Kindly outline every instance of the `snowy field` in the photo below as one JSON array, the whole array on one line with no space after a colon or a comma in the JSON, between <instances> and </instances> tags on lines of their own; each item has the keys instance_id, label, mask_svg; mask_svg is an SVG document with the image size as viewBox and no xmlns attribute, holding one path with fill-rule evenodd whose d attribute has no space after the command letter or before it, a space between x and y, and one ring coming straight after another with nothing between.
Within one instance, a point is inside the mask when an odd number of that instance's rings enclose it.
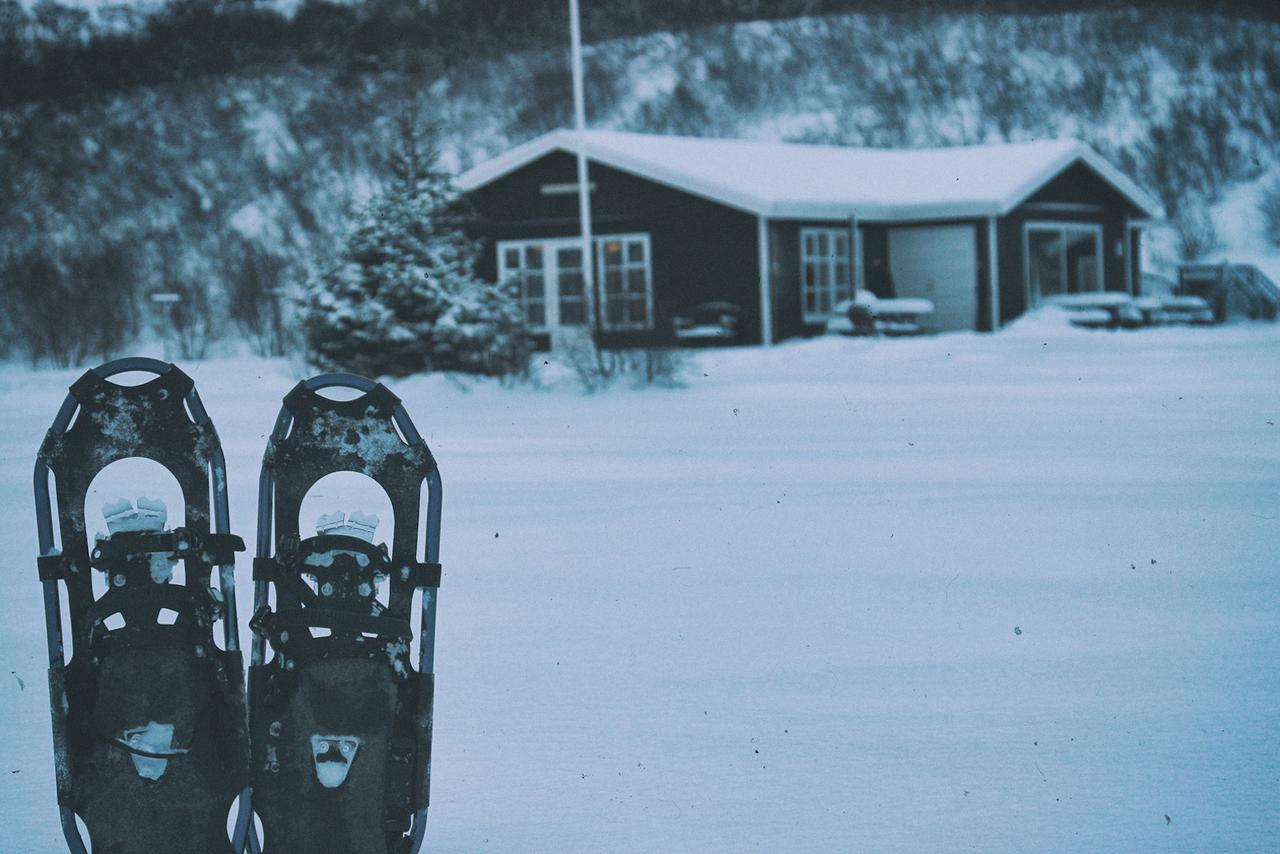
<instances>
[{"instance_id":1,"label":"snowy field","mask_svg":"<svg viewBox=\"0 0 1280 854\"><path fill-rule=\"evenodd\" d=\"M958 335L911 341L822 340L699 355L680 390L617 388L590 398L563 388L460 387L436 376L392 383L440 460L446 488L432 810L429 852L1261 851L1280 845L1280 326L1089 333L1027 320L996 336ZM0 475L8 587L0 606L0 691L6 746L0 793L0 851L58 851L30 475L34 453L74 372L37 372L0 368ZM280 398L296 380L285 362L226 360L189 365L228 455L234 530L252 538L259 459ZM250 611L249 559L241 557L241 613Z\"/></svg>"}]
</instances>

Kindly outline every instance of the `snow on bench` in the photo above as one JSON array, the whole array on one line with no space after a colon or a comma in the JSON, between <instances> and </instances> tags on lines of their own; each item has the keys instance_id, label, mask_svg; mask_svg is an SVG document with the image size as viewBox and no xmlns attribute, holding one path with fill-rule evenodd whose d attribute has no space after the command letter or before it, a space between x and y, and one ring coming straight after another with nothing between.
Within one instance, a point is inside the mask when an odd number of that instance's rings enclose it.
<instances>
[{"instance_id":1,"label":"snow on bench","mask_svg":"<svg viewBox=\"0 0 1280 854\"><path fill-rule=\"evenodd\" d=\"M1203 298L1192 296L1157 297L1131 297L1127 294L1118 292L1099 292L1058 296L1050 298L1047 303L1069 311L1073 325L1089 328L1132 328L1168 323L1213 323L1213 312Z\"/></svg>"},{"instance_id":2,"label":"snow on bench","mask_svg":"<svg viewBox=\"0 0 1280 854\"><path fill-rule=\"evenodd\" d=\"M827 332L851 335L916 335L925 331L921 320L933 314L936 308L930 300L917 298L901 298L879 299L871 291L858 291L853 300L847 300L837 303L827 326Z\"/></svg>"}]
</instances>

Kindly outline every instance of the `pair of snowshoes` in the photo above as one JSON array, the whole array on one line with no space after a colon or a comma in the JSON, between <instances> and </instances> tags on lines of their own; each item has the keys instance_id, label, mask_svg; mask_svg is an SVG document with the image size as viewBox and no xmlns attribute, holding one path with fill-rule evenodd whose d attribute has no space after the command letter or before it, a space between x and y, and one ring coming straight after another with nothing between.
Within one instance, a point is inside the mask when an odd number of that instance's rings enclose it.
<instances>
[{"instance_id":1,"label":"pair of snowshoes","mask_svg":"<svg viewBox=\"0 0 1280 854\"><path fill-rule=\"evenodd\" d=\"M382 385L349 374L326 374L301 383L287 395L267 445L260 481L252 647L246 693L236 605L235 555L245 544L230 532L225 464L218 438L190 378L172 364L134 357L92 369L73 384L40 450L34 478L48 645L57 793L64 837L73 854L86 852L78 817L96 854L144 852L369 852L403 854L420 850L425 830L429 787L441 482L433 457L395 396ZM90 542L84 504L95 475L118 459L153 459L175 476L182 494L184 525L170 529L164 503L146 499L114 502L103 508L108 531ZM323 476L346 470L368 475L384 489L392 504L394 533L390 547L372 543L378 520L356 512L322 517L315 536L302 537L298 520L304 496ZM156 374L149 382L126 387L109 378L134 370ZM65 589L72 655L65 662L61 589ZM335 400L318 392L337 385L360 393L352 400ZM426 554L417 557L420 530ZM418 664L410 659L416 636Z\"/></svg>"}]
</instances>

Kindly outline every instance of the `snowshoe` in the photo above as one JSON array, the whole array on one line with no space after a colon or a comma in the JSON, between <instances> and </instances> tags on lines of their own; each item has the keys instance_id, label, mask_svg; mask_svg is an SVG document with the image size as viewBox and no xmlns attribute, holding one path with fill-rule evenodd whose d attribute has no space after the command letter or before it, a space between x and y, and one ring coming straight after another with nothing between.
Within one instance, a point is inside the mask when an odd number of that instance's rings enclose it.
<instances>
[{"instance_id":1,"label":"snowshoe","mask_svg":"<svg viewBox=\"0 0 1280 854\"><path fill-rule=\"evenodd\" d=\"M299 384L286 397L266 451L261 475L250 684L253 809L262 822L264 854L322 851L403 854L420 850L427 816L432 726L434 641L442 487L435 461L396 397L382 385L350 374L325 374ZM355 512L321 516L314 536L301 537L299 517L305 495L322 477L342 470L364 474L378 483L390 499L395 527L390 548L372 543L378 519ZM418 668L412 664L414 594L421 589ZM328 387L345 387L362 393L352 400L337 401L317 393ZM418 560L418 538L424 524L425 555ZM428 507L421 507L424 480L428 488Z\"/></svg>"},{"instance_id":2,"label":"snowshoe","mask_svg":"<svg viewBox=\"0 0 1280 854\"><path fill-rule=\"evenodd\" d=\"M142 852L241 852L247 832L248 743L245 695L235 609L234 554L245 546L229 532L225 466L218 438L189 377L172 364L137 357L111 362L87 373L74 383L40 449L35 469L40 578L44 588L57 791L65 840L74 854L86 851L75 820L82 818L95 854ZM134 456L162 464L177 480L183 494L185 525L169 529L165 504L146 498L114 502L103 508L109 531L90 543L85 518L86 494L97 473L113 462ZM65 584L73 654L65 666L60 581ZM149 371L157 377L139 386L121 386L108 378L129 371ZM55 483L61 551L55 547L49 476ZM236 797L244 795L233 838L227 834L228 813ZM92 573L104 574L103 592L95 597ZM214 642L214 623L223 620L222 650ZM183 562L183 584L173 579L176 562Z\"/></svg>"}]
</instances>

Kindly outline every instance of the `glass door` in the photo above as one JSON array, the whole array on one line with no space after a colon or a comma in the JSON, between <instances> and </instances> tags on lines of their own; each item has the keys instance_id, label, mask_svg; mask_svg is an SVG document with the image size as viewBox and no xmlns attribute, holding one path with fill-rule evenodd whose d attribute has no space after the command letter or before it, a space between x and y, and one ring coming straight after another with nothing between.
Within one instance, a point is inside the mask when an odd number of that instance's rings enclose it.
<instances>
[{"instance_id":1,"label":"glass door","mask_svg":"<svg viewBox=\"0 0 1280 854\"><path fill-rule=\"evenodd\" d=\"M585 297L581 246L557 246L554 254L556 263L555 291L558 295L558 321L560 325L584 325L587 320L587 307Z\"/></svg>"},{"instance_id":2,"label":"glass door","mask_svg":"<svg viewBox=\"0 0 1280 854\"><path fill-rule=\"evenodd\" d=\"M500 241L497 247L499 280L514 282L528 328L541 332L564 326L582 326L588 323L593 314L592 301L586 291L580 238L552 238L534 240ZM601 236L595 239L596 293L602 296L598 318L604 330L652 329L653 301L649 238L647 234Z\"/></svg>"},{"instance_id":3,"label":"glass door","mask_svg":"<svg viewBox=\"0 0 1280 854\"><path fill-rule=\"evenodd\" d=\"M1025 266L1028 291L1032 305L1056 296L1103 291L1102 262L1102 226L1086 224L1028 223L1025 227Z\"/></svg>"}]
</instances>

